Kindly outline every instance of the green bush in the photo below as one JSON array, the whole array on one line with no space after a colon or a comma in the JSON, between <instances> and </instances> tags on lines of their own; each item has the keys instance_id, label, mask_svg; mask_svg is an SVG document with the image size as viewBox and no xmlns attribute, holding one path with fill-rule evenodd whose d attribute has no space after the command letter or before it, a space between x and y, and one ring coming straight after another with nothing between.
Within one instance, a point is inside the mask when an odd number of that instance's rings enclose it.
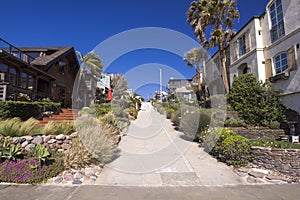
<instances>
[{"instance_id":1,"label":"green bush","mask_svg":"<svg viewBox=\"0 0 300 200\"><path fill-rule=\"evenodd\" d=\"M46 135L57 135L62 134L66 135L70 134L76 130L73 122L64 121L58 122L53 121L49 121L43 128L41 131L41 134Z\"/></svg>"},{"instance_id":2,"label":"green bush","mask_svg":"<svg viewBox=\"0 0 300 200\"><path fill-rule=\"evenodd\" d=\"M228 165L239 166L243 166L247 164L251 159L251 147L248 139L238 135L232 130L225 128L220 129L216 129L212 131L203 133L198 137L203 146L205 151L211 154L221 161L227 163Z\"/></svg>"},{"instance_id":3,"label":"green bush","mask_svg":"<svg viewBox=\"0 0 300 200\"><path fill-rule=\"evenodd\" d=\"M14 118L10 119L2 120L0 122L0 134L4 136L11 136L9 137L21 136L20 133L20 129L22 122L19 118Z\"/></svg>"},{"instance_id":4,"label":"green bush","mask_svg":"<svg viewBox=\"0 0 300 200\"><path fill-rule=\"evenodd\" d=\"M180 129L182 131L187 135L193 137L194 137L200 133L208 129L209 126L211 121L211 111L207 109L202 109L198 110L194 110L193 112L189 112L181 116Z\"/></svg>"},{"instance_id":5,"label":"green bush","mask_svg":"<svg viewBox=\"0 0 300 200\"><path fill-rule=\"evenodd\" d=\"M277 91L273 90L269 83L264 83L257 81L256 77L252 73L247 73L235 78L232 85L232 88L229 94L229 102L233 109L238 112L240 117L245 120L246 123L253 125L257 125L268 126L271 121L282 121L284 117L283 108L280 103Z\"/></svg>"},{"instance_id":6,"label":"green bush","mask_svg":"<svg viewBox=\"0 0 300 200\"><path fill-rule=\"evenodd\" d=\"M230 119L229 119L225 121L225 125L228 127L246 127L247 125L244 121L244 120L237 118L236 119L232 118Z\"/></svg>"},{"instance_id":7,"label":"green bush","mask_svg":"<svg viewBox=\"0 0 300 200\"><path fill-rule=\"evenodd\" d=\"M96 116L98 117L102 116L111 111L111 104L109 103L100 103L102 104L97 104L95 107Z\"/></svg>"},{"instance_id":8,"label":"green bush","mask_svg":"<svg viewBox=\"0 0 300 200\"><path fill-rule=\"evenodd\" d=\"M26 120L32 117L36 118L40 116L42 111L42 107L40 104L36 103L27 102L9 101L0 101L0 118L5 119L17 117L23 120Z\"/></svg>"},{"instance_id":9,"label":"green bush","mask_svg":"<svg viewBox=\"0 0 300 200\"><path fill-rule=\"evenodd\" d=\"M234 167L243 166L247 165L249 161L251 161L252 156L251 155L251 147L249 142L248 139L242 136L237 135L235 136L230 136L226 138L221 142L220 146L216 146L214 151L215 151L217 159L229 165L233 165Z\"/></svg>"},{"instance_id":10,"label":"green bush","mask_svg":"<svg viewBox=\"0 0 300 200\"><path fill-rule=\"evenodd\" d=\"M269 125L269 128L274 129L279 129L280 127L280 123L276 121L271 121Z\"/></svg>"},{"instance_id":11,"label":"green bush","mask_svg":"<svg viewBox=\"0 0 300 200\"><path fill-rule=\"evenodd\" d=\"M265 138L262 138L258 140L250 140L251 147L252 146L266 147L273 148L292 149L300 149L300 144L288 142L285 141L269 140Z\"/></svg>"},{"instance_id":12,"label":"green bush","mask_svg":"<svg viewBox=\"0 0 300 200\"><path fill-rule=\"evenodd\" d=\"M171 119L172 116L175 112L176 111L172 108L167 108L166 111L166 115L167 119Z\"/></svg>"},{"instance_id":13,"label":"green bush","mask_svg":"<svg viewBox=\"0 0 300 200\"><path fill-rule=\"evenodd\" d=\"M216 146L220 146L222 142L223 141L228 137L237 135L236 132L226 128L218 128L220 129L215 129L211 131L205 131L203 134L199 135L199 141L203 146L206 151L212 153L210 154L216 155L215 148Z\"/></svg>"}]
</instances>

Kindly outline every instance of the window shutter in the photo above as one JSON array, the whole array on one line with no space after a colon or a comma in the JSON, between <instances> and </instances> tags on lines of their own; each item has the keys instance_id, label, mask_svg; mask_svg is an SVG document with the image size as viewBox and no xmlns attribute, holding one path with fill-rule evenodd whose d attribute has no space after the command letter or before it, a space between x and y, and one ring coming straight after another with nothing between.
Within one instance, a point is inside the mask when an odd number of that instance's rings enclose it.
<instances>
[{"instance_id":1,"label":"window shutter","mask_svg":"<svg viewBox=\"0 0 300 200\"><path fill-rule=\"evenodd\" d=\"M249 52L250 50L250 43L251 39L250 36L250 32L247 32L245 35L246 48L246 52Z\"/></svg>"},{"instance_id":2,"label":"window shutter","mask_svg":"<svg viewBox=\"0 0 300 200\"><path fill-rule=\"evenodd\" d=\"M270 79L268 78L272 77L273 73L272 72L272 66L271 59L266 59L265 62L265 69L266 79Z\"/></svg>"},{"instance_id":3,"label":"window shutter","mask_svg":"<svg viewBox=\"0 0 300 200\"><path fill-rule=\"evenodd\" d=\"M288 71L298 70L297 69L296 53L295 47L296 49L295 45L291 45L293 46L287 51L288 67Z\"/></svg>"}]
</instances>

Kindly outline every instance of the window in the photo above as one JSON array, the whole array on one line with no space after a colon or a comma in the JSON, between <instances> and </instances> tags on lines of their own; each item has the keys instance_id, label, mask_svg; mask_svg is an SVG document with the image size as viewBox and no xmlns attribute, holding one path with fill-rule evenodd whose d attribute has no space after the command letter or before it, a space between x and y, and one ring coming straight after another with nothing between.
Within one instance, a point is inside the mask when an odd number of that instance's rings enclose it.
<instances>
[{"instance_id":1,"label":"window","mask_svg":"<svg viewBox=\"0 0 300 200\"><path fill-rule=\"evenodd\" d=\"M287 54L285 51L284 53L278 54L278 55L274 57L274 63L276 74L283 72L288 69L288 65Z\"/></svg>"},{"instance_id":2,"label":"window","mask_svg":"<svg viewBox=\"0 0 300 200\"><path fill-rule=\"evenodd\" d=\"M25 88L26 90L27 86L27 75L28 77L27 73L23 73L25 72L21 73L21 80L20 87Z\"/></svg>"},{"instance_id":3,"label":"window","mask_svg":"<svg viewBox=\"0 0 300 200\"><path fill-rule=\"evenodd\" d=\"M33 76L32 75L28 75L28 87L26 87L30 90L33 90L34 80Z\"/></svg>"},{"instance_id":4,"label":"window","mask_svg":"<svg viewBox=\"0 0 300 200\"><path fill-rule=\"evenodd\" d=\"M7 81L8 77L7 78L7 73L8 69L7 65L0 63L0 81Z\"/></svg>"},{"instance_id":5,"label":"window","mask_svg":"<svg viewBox=\"0 0 300 200\"><path fill-rule=\"evenodd\" d=\"M9 83L12 85L16 85L17 83L17 73L15 68L10 68L9 71Z\"/></svg>"},{"instance_id":6,"label":"window","mask_svg":"<svg viewBox=\"0 0 300 200\"><path fill-rule=\"evenodd\" d=\"M239 56L241 56L245 54L246 54L247 50L246 49L246 38L244 34L239 40L238 43L239 41Z\"/></svg>"},{"instance_id":7,"label":"window","mask_svg":"<svg viewBox=\"0 0 300 200\"><path fill-rule=\"evenodd\" d=\"M282 7L281 0L275 0L271 5L269 9L271 22L271 41L274 42L280 38L285 35L284 24Z\"/></svg>"}]
</instances>

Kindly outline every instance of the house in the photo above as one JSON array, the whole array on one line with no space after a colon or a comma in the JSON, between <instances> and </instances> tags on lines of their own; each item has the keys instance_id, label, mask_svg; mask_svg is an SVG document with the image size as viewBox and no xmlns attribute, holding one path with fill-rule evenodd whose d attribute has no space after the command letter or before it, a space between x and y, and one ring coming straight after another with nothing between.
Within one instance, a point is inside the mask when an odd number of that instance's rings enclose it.
<instances>
[{"instance_id":1,"label":"house","mask_svg":"<svg viewBox=\"0 0 300 200\"><path fill-rule=\"evenodd\" d=\"M272 84L273 88L282 91L281 98L286 106L300 112L300 69L299 71L300 61L299 57L300 49L300 12L299 10L300 0L291 0L287 1L281 0L271 0L267 5L264 13L260 16L255 16L239 30L230 43L226 50L226 65L228 69L230 86L232 84L234 77L250 72L254 74L260 81L264 82L268 79ZM221 75L219 67L220 65L218 57L219 52L210 58L207 64L207 74L210 83Z\"/></svg>"},{"instance_id":2,"label":"house","mask_svg":"<svg viewBox=\"0 0 300 200\"><path fill-rule=\"evenodd\" d=\"M72 103L72 95L74 82L80 67L73 47L28 47L18 48L0 38L0 98L3 100L16 100L19 93L27 94L33 101L41 100L44 98L49 98L56 102L60 102L63 107L71 107Z\"/></svg>"},{"instance_id":3,"label":"house","mask_svg":"<svg viewBox=\"0 0 300 200\"><path fill-rule=\"evenodd\" d=\"M193 86L196 84L198 84L198 80L196 76L195 76L191 79L175 79L172 77L170 77L167 87L169 95L170 94L178 94L184 97L185 99L190 100L194 98L195 98L195 94L192 86Z\"/></svg>"}]
</instances>

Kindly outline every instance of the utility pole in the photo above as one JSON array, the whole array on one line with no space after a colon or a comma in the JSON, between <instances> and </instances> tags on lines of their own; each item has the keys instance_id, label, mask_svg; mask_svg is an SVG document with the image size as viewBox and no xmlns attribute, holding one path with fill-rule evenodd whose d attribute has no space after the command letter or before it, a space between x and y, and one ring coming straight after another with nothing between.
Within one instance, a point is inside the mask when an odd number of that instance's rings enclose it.
<instances>
[{"instance_id":1,"label":"utility pole","mask_svg":"<svg viewBox=\"0 0 300 200\"><path fill-rule=\"evenodd\" d=\"M160 66L160 102L162 102L162 69Z\"/></svg>"}]
</instances>

